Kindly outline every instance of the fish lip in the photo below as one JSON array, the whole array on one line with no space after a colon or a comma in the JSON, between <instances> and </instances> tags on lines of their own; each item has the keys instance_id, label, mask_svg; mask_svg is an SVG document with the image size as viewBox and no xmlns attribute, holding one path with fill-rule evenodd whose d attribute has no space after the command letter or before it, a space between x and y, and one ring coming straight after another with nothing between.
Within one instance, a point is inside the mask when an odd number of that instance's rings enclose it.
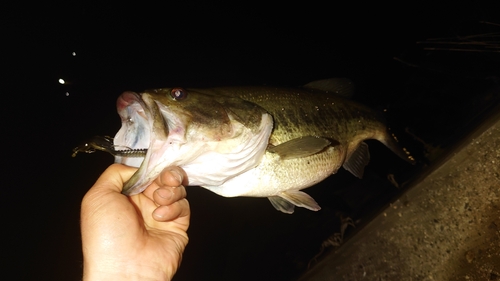
<instances>
[{"instance_id":1,"label":"fish lip","mask_svg":"<svg viewBox=\"0 0 500 281\"><path fill-rule=\"evenodd\" d=\"M126 91L119 96L116 103L117 111L122 120L122 122L127 121L129 117L127 108L135 103L138 103L143 110L148 110L148 108L146 104L143 100L140 94L134 93L136 92ZM143 115L144 119L145 118L147 117Z\"/></svg>"},{"instance_id":2,"label":"fish lip","mask_svg":"<svg viewBox=\"0 0 500 281\"><path fill-rule=\"evenodd\" d=\"M117 109L119 114L121 115L121 112L135 101L141 103L143 103L140 95L134 92L130 91L126 91L119 96L117 100Z\"/></svg>"}]
</instances>

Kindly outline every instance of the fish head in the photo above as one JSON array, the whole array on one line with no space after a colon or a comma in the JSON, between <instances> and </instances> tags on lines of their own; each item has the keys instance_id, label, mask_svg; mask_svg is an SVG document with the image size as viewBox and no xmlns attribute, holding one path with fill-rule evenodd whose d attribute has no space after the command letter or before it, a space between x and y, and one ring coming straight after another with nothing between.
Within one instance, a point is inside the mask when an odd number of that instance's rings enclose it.
<instances>
[{"instance_id":1,"label":"fish head","mask_svg":"<svg viewBox=\"0 0 500 281\"><path fill-rule=\"evenodd\" d=\"M125 183L122 193L132 195L142 192L160 173L165 167L173 165L184 167L194 163L200 164L201 159L216 158L222 154L230 154L241 149L255 136L261 136L260 140L265 142L257 153L263 154L272 126L272 118L265 122L267 129L263 133L263 115L267 114L263 109L254 104L233 97L220 94L216 92L207 92L178 88L148 90L140 94L129 92L124 93L117 99L117 109L122 122L122 126L114 138L114 146L129 149L148 149L144 158L134 158L116 157L115 162L139 168L129 181Z\"/></svg>"}]
</instances>

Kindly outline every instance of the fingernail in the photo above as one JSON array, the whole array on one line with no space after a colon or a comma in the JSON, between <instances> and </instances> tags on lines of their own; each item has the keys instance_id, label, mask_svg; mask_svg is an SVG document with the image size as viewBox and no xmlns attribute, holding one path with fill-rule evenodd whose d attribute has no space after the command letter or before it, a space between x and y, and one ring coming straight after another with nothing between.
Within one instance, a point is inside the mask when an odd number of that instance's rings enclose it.
<instances>
[{"instance_id":1,"label":"fingernail","mask_svg":"<svg viewBox=\"0 0 500 281\"><path fill-rule=\"evenodd\" d=\"M168 215L170 210L168 206L161 206L159 207L153 211L153 214L152 214L155 219L159 221L164 221L164 220Z\"/></svg>"},{"instance_id":2,"label":"fingernail","mask_svg":"<svg viewBox=\"0 0 500 281\"><path fill-rule=\"evenodd\" d=\"M155 212L153 212L153 216L159 219L162 219L163 217L164 216Z\"/></svg>"},{"instance_id":3,"label":"fingernail","mask_svg":"<svg viewBox=\"0 0 500 281\"><path fill-rule=\"evenodd\" d=\"M161 188L159 188L158 190L157 188L157 193L161 198L166 199L167 199L167 200L172 198L173 194L173 192L169 190Z\"/></svg>"},{"instance_id":4,"label":"fingernail","mask_svg":"<svg viewBox=\"0 0 500 281\"><path fill-rule=\"evenodd\" d=\"M182 183L182 175L176 170L170 170L170 171L175 177L179 182L180 183Z\"/></svg>"}]
</instances>

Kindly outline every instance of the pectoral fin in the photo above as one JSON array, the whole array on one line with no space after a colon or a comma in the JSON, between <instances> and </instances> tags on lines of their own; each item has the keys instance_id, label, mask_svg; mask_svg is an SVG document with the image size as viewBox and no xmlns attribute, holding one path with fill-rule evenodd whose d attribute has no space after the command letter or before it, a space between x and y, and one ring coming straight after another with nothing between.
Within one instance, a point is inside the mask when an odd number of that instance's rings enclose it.
<instances>
[{"instance_id":1,"label":"pectoral fin","mask_svg":"<svg viewBox=\"0 0 500 281\"><path fill-rule=\"evenodd\" d=\"M288 214L292 214L295 206L305 208L313 211L317 211L321 209L321 208L314 199L307 194L301 191L295 190L289 190L281 193L277 196L268 197L272 204L276 209L280 211Z\"/></svg>"},{"instance_id":2,"label":"pectoral fin","mask_svg":"<svg viewBox=\"0 0 500 281\"><path fill-rule=\"evenodd\" d=\"M282 160L304 157L312 155L321 151L331 143L329 140L321 137L309 136L304 136L306 137L297 138L283 143L276 146L269 147L267 151L278 154Z\"/></svg>"},{"instance_id":3,"label":"pectoral fin","mask_svg":"<svg viewBox=\"0 0 500 281\"><path fill-rule=\"evenodd\" d=\"M368 146L365 142L361 142L359 146L343 164L344 169L350 172L355 176L362 179L363 175L365 166L369 163L370 157Z\"/></svg>"}]
</instances>

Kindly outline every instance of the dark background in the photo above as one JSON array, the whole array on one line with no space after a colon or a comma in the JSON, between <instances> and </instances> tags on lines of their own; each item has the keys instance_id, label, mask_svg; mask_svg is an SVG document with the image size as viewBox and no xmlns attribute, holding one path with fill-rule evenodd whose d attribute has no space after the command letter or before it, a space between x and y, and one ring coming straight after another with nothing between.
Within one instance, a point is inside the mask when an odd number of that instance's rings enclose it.
<instances>
[{"instance_id":1,"label":"dark background","mask_svg":"<svg viewBox=\"0 0 500 281\"><path fill-rule=\"evenodd\" d=\"M411 180L444 154L487 113L490 106L499 102L499 26L482 22L500 23L493 7L469 3L459 5L412 3L401 5L324 2L280 5L237 2L217 5L205 3L153 6L138 4L132 6L77 2L63 5L5 6L2 10L2 122L2 145L5 151L0 198L2 230L2 265L19 280L80 280L82 262L79 226L79 205L83 195L113 159L103 152L71 158L71 149L93 135L114 135L121 125L115 107L116 98L124 91L173 86L197 87L249 85L300 86L311 81L333 77L349 77L356 85L358 93L352 98L377 110L388 109L387 118L393 130L418 159L417 166L407 165L377 142L369 142L372 158L363 180L358 180L343 170L323 183L306 190L323 208L318 213L298 208L293 216L278 213L265 198L223 198L197 187L188 187L188 196L192 209L190 240L176 280L293 280L306 270L309 262L320 250L321 243L340 228L340 217L352 217L359 227L405 189L391 186L386 177L393 173L399 183ZM452 44L418 43L430 38L452 38ZM490 42L490 49L481 44L458 45L466 41ZM58 83L59 77L68 82L64 86ZM474 38L464 37L489 33ZM428 50L428 46L444 50Z\"/></svg>"}]
</instances>

